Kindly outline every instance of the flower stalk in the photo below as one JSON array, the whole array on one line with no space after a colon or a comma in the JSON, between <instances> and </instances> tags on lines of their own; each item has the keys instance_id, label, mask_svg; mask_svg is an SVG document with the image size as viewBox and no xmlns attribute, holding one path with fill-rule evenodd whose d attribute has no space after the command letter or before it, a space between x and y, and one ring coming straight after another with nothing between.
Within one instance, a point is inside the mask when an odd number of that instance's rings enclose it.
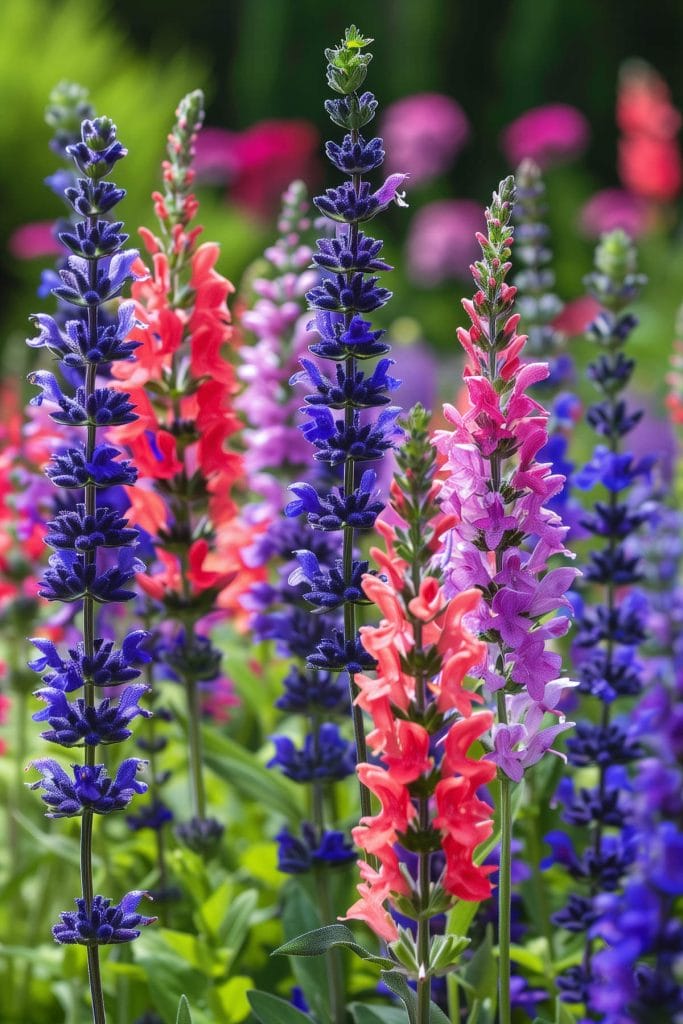
<instances>
[{"instance_id":1,"label":"flower stalk","mask_svg":"<svg viewBox=\"0 0 683 1024\"><path fill-rule=\"evenodd\" d=\"M496 706L496 722L491 733L489 758L498 766L501 837L499 892L499 992L500 1024L510 1024L511 843L512 839L511 798L513 784L521 783L526 771L548 752L555 737L570 726L556 707L565 688L573 684L558 675L562 660L547 644L567 631L569 618L551 614L569 605L565 593L577 573L569 567L547 568L550 556L568 553L563 544L566 528L547 504L565 482L548 463L535 460L547 441L547 410L525 390L548 376L546 364L520 362L526 338L516 333L520 315L514 311L516 289L506 283L513 238L511 219L515 198L515 183L511 176L502 182L486 214L487 233L477 235L483 257L471 268L477 291L473 299L462 302L472 325L457 332L467 357L465 377L470 406L464 414L449 405L443 409L454 430L437 432L434 443L444 456L443 510L455 515L456 524L447 536L444 557L447 595L457 593L465 586L477 588L483 598L471 623L487 652L476 670ZM557 717L556 724L545 724L546 713Z\"/></svg>"},{"instance_id":2,"label":"flower stalk","mask_svg":"<svg viewBox=\"0 0 683 1024\"><path fill-rule=\"evenodd\" d=\"M138 253L122 251L127 236L121 232L122 223L101 219L125 194L106 179L116 162L126 155L110 119L98 118L82 122L80 140L66 148L81 175L65 191L66 198L82 219L59 234L69 254L54 293L60 300L84 312L80 318L67 320L64 327L47 314L35 317L41 333L28 344L46 349L61 362L65 378L78 380L74 393L63 392L53 373L36 371L28 379L42 389L31 404L54 406L53 421L85 432L84 443L59 451L46 471L55 486L81 491L82 501L57 513L47 525L45 542L54 549L38 593L47 600L81 604L83 640L63 658L50 640L34 639L40 655L29 666L43 675L43 686L35 695L47 705L33 719L49 724L42 738L66 747L84 746L83 764L72 766L72 776L49 757L32 763L43 775L31 788L42 788L49 817L81 816L80 867L82 896L76 900L78 912L63 912L52 933L57 942L85 944L94 1024L106 1022L99 960L99 945L136 939L140 927L153 921L136 913L143 892L128 893L118 906L94 893L92 855L94 815L122 809L147 786L135 778L146 762L131 758L122 762L113 778L97 760L98 746L128 739L131 719L150 714L138 704L147 687L139 685L124 686L115 704L110 697L96 700L97 686L121 686L140 675L139 666L149 659L139 646L148 635L143 631L130 632L119 647L96 636L96 605L128 601L136 595L127 586L144 565L134 556L137 534L113 507L98 502L98 491L111 483L133 483L136 474L130 463L117 460L117 450L100 442L97 431L106 425L127 423L136 419L127 395L98 384L98 371L118 360L129 360L136 345L129 338L133 320L131 304L120 304L114 322L99 319L100 306L118 297L127 282L135 277L132 267ZM70 702L67 695L81 688L84 696Z\"/></svg>"},{"instance_id":3,"label":"flower stalk","mask_svg":"<svg viewBox=\"0 0 683 1024\"><path fill-rule=\"evenodd\" d=\"M296 484L292 489L303 497L288 514L307 513L309 524L318 529L342 532L341 553L331 566L321 566L315 554L307 548L296 552L301 568L290 577L290 583L307 585L306 598L316 609L342 610L343 630L335 631L309 656L309 666L348 674L357 761L365 761L367 749L362 711L354 702L359 692L354 677L369 661L359 649L356 607L367 602L359 582L369 563L356 557L357 530L371 528L382 505L375 490L376 473L368 469L358 481L356 463L375 461L394 445L399 408L388 407L390 393L399 383L387 373L393 361L382 358L371 375L359 369L359 361L385 354L389 349L362 316L383 306L391 296L372 273L391 269L379 256L383 244L367 236L360 228L394 201L402 202L398 191L406 175L391 175L374 194L364 176L381 165L385 156L379 137L366 141L360 130L373 119L378 103L370 92L359 93L372 55L363 52L371 42L350 26L339 46L326 50L328 84L341 97L326 101L325 108L332 121L347 131L341 145L331 141L325 146L328 158L349 180L313 200L318 209L335 226L335 237L319 239L313 261L321 273L321 282L306 294L318 340L309 347L317 357L335 362L335 375L329 378L310 360L302 359L303 371L292 379L313 387L305 397L303 433L316 449L314 459L330 466L330 477L341 468L343 484L331 490ZM361 780L360 796L363 815L370 814L370 793Z\"/></svg>"}]
</instances>

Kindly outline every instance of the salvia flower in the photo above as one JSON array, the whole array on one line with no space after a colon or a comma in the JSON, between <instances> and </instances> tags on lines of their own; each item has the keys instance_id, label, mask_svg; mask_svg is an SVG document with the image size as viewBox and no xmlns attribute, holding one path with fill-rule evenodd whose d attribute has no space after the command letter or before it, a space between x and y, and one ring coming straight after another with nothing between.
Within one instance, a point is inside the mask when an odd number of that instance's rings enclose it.
<instances>
[{"instance_id":1,"label":"salvia flower","mask_svg":"<svg viewBox=\"0 0 683 1024\"><path fill-rule=\"evenodd\" d=\"M44 737L63 746L85 745L84 763L73 765L71 775L52 759L37 759L32 766L43 774L31 787L40 789L50 817L81 815L81 875L84 887L77 914L64 912L53 933L58 942L81 942L87 945L93 1011L96 1019L104 1019L103 998L99 980L98 944L137 938L138 927L154 920L134 913L141 893L128 893L118 906L93 893L91 858L92 816L122 809L147 786L135 777L144 763L132 757L121 762L113 777L97 759L97 746L127 739L131 720L143 712L137 703L145 687L127 685L145 658L138 648L147 634L134 630L119 647L95 635L95 604L129 601L136 593L128 586L144 566L135 553L137 533L117 511L98 500L98 489L119 478L136 479L132 466L117 462L118 450L99 441L98 430L113 423L128 423L136 419L128 395L96 379L116 359L129 359L132 351L126 337L133 324L128 307L117 320L115 330L101 315L101 304L119 297L125 285L135 278L136 251L122 251L125 240L120 224L99 219L123 197L123 191L103 180L126 152L116 136L116 128L107 117L83 120L79 139L65 148L79 172L65 194L80 220L62 241L72 254L66 256L54 294L71 305L88 310L85 320L72 317L62 324L50 317L38 318L39 337L32 345L47 348L64 368L64 390L52 373L37 371L28 378L43 390L33 403L47 401L58 409L50 415L55 422L84 433L81 447L60 447L47 474L53 482L82 491L81 500L59 512L48 524L45 539L54 549L39 592L48 600L81 604L83 615L83 639L63 657L49 639L33 640L42 656L31 662L47 684L37 694L48 706L34 717L50 726ZM95 701L95 685L124 685L118 696ZM81 689L84 696L70 699L68 695Z\"/></svg>"},{"instance_id":2,"label":"salvia flower","mask_svg":"<svg viewBox=\"0 0 683 1024\"><path fill-rule=\"evenodd\" d=\"M156 650L166 675L183 683L187 695L194 819L207 822L200 735L201 697L199 685L221 677L220 653L201 629L201 620L217 606L226 614L243 615L238 599L259 572L247 566L241 555L253 542L255 528L238 517L233 491L243 480L243 457L227 446L242 427L232 402L237 388L236 375L225 348L235 342L226 301L234 286L215 270L220 248L214 243L199 244L200 227L193 224L199 205L192 191L194 146L203 121L203 95L197 90L180 101L163 164L163 192L154 192L154 209L159 221L158 235L145 228L140 231L152 261L151 274L132 287L134 313L139 325L132 331L138 346L131 360L115 364L112 371L120 389L129 387L137 418L123 423L110 434L129 448L139 472L138 486L126 488L130 520L148 534L156 556L150 573L139 579L141 587L156 606L161 605L176 631Z\"/></svg>"},{"instance_id":3,"label":"salvia flower","mask_svg":"<svg viewBox=\"0 0 683 1024\"><path fill-rule=\"evenodd\" d=\"M642 413L629 407L623 397L635 365L622 351L637 321L626 309L645 280L637 274L633 244L623 232L616 231L602 238L596 251L595 270L586 280L588 290L603 306L587 333L600 350L588 373L602 399L588 410L587 419L601 440L590 463L575 478L576 485L596 493L595 504L583 519L583 526L594 539L584 572L586 583L593 585L579 605L574 649L579 672L579 692L587 697L586 710L598 700L598 710L580 723L567 745L569 763L582 771L593 765L593 785L567 791L565 818L571 824L580 824L579 840L584 848L576 850L561 833L555 834L553 855L581 885L569 906L554 917L555 922L575 933L583 933L581 962L557 980L564 1000L585 1003L590 1011L607 1013L602 1019L611 1023L620 1018L610 1015L606 1002L597 995L611 959L605 955L599 968L597 938L610 938L602 923L602 892L619 893L638 850L633 823L631 784L626 768L644 754L637 723L620 714L619 702L639 694L642 688L642 668L636 653L645 636L647 601L636 585L642 577L640 560L630 538L652 513L653 504L642 501L654 461L649 457L636 459L623 445Z\"/></svg>"},{"instance_id":4,"label":"salvia flower","mask_svg":"<svg viewBox=\"0 0 683 1024\"><path fill-rule=\"evenodd\" d=\"M298 500L288 504L288 515L306 514L313 528L343 532L341 556L324 566L311 549L296 550L299 567L289 579L293 585L303 584L303 597L319 608L343 610L343 635L324 654L320 644L309 651L310 666L335 671L346 666L357 646L355 604L365 602L360 580L368 564L354 557L354 539L359 522L368 529L379 511L379 502L372 494L372 477L357 481L356 463L381 459L401 434L396 422L399 410L387 404L389 394L399 383L388 372L392 362L383 359L370 374L359 368L357 361L387 354L381 331L374 330L366 315L384 306L391 296L372 271L388 269L381 257L381 245L361 228L395 201L404 206L402 188L406 175L395 172L374 190L364 174L379 167L385 157L382 141L361 133L373 118L378 104L370 92L359 93L371 56L366 50L369 43L352 25L339 46L326 50L328 83L340 97L325 103L330 119L346 131L341 144L328 143L327 152L333 164L348 176L348 180L313 199L315 206L333 223L335 240L321 239L312 258L321 278L307 293L308 306L316 314L310 325L319 335L310 346L312 354L337 364L328 376L320 363L303 360L303 372L294 376L293 383L305 385L303 436L313 445L315 461L343 473L341 488L311 480L292 485ZM358 758L365 759L362 711L354 706L354 728ZM369 812L369 794L362 786L364 812ZM318 492L318 501L305 485L311 483ZM358 692L350 672L351 697Z\"/></svg>"},{"instance_id":5,"label":"salvia flower","mask_svg":"<svg viewBox=\"0 0 683 1024\"><path fill-rule=\"evenodd\" d=\"M307 335L304 294L318 279L317 273L309 267L313 250L304 241L310 225L305 185L295 180L284 194L278 228L281 235L264 253L272 276L256 278L251 285L257 299L241 315L241 326L256 339L255 344L242 346L238 375L245 385L235 404L248 421L243 435L246 446L244 461L251 489L264 498L268 507L259 510L260 517L266 520L281 510L282 488L277 473L283 469L299 470L306 465L308 449L299 429L298 400L288 391L287 382L297 368L299 359L306 351L310 340Z\"/></svg>"},{"instance_id":6,"label":"salvia flower","mask_svg":"<svg viewBox=\"0 0 683 1024\"><path fill-rule=\"evenodd\" d=\"M153 923L155 918L142 916L136 911L141 899L148 894L141 891L132 891L125 896L119 904L112 905L112 901L101 896L95 896L88 907L84 899L76 898L77 911L64 911L60 916L61 920L53 929L53 934L58 943L92 946L115 943L128 942L139 937L141 927Z\"/></svg>"},{"instance_id":7,"label":"salvia flower","mask_svg":"<svg viewBox=\"0 0 683 1024\"><path fill-rule=\"evenodd\" d=\"M493 715L487 711L471 713L480 699L464 680L482 658L486 647L464 626L463 618L476 609L482 597L475 588L446 599L436 558L442 532L453 522L439 512L436 455L427 433L428 413L416 405L406 423L407 440L397 454L399 473L392 486L391 518L382 524L385 550L373 549L373 556L387 572L386 579L367 574L362 582L367 596L377 604L384 618L378 625L361 627L362 644L377 662L376 676L358 674L356 703L369 714L374 727L366 739L375 759L358 765L358 775L380 802L379 814L365 814L352 834L368 858L360 862L359 898L345 916L365 921L389 946L390 952L417 982L418 1020L428 1019L432 975L452 967L468 940L454 936L448 956L435 962L429 920L453 906L456 899L480 901L490 895L489 868L479 866L474 853L492 832L491 808L478 791L496 775L492 761L469 756L470 747L492 728ZM411 930L398 927L406 918L418 922ZM410 871L411 858L418 860L414 871Z\"/></svg>"},{"instance_id":8,"label":"salvia flower","mask_svg":"<svg viewBox=\"0 0 683 1024\"><path fill-rule=\"evenodd\" d=\"M435 444L444 457L443 511L454 515L456 523L446 536L443 558L447 596L475 587L483 597L468 623L486 647L476 670L488 695L495 694L497 718L490 757L498 766L501 785L501 813L506 824L502 830L499 892L500 1010L502 1022L510 1020L510 875L511 871L510 782L520 781L526 769L552 750L557 734L570 727L558 706L560 692L568 683L561 675L561 656L553 650L554 641L566 633L570 621L564 610L570 604L565 594L577 573L574 568L548 565L551 556L569 554L563 546L567 528L547 504L563 487L564 478L539 456L547 440L547 413L540 402L526 392L548 376L547 364L521 362L526 338L516 332L521 317L515 310L516 288L506 283L513 238L510 224L515 195L514 179L503 180L486 214L487 233L477 236L483 256L471 269L477 289L473 299L462 302L472 326L457 331L466 355L465 379L470 405L463 413L448 404L443 411L455 429L436 432Z\"/></svg>"}]
</instances>

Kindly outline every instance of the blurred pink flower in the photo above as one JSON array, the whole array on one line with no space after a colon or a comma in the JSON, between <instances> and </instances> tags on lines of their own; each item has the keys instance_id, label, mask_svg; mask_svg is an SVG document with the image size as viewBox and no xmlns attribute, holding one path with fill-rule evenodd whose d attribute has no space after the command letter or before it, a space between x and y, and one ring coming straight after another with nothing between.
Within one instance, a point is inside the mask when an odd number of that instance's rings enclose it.
<instances>
[{"instance_id":1,"label":"blurred pink flower","mask_svg":"<svg viewBox=\"0 0 683 1024\"><path fill-rule=\"evenodd\" d=\"M208 128L200 133L197 140L195 165L200 179L226 183L232 200L259 216L268 217L278 208L282 191L293 179L302 178L308 182L315 181L319 174L316 158L319 138L317 130L308 122L300 120L273 120L258 123L239 133L217 128Z\"/></svg>"},{"instance_id":2,"label":"blurred pink flower","mask_svg":"<svg viewBox=\"0 0 683 1024\"><path fill-rule=\"evenodd\" d=\"M584 333L590 323L595 319L601 308L599 303L591 296L583 296L566 303L562 311L554 321L552 325L557 332L567 337L576 337Z\"/></svg>"},{"instance_id":3,"label":"blurred pink flower","mask_svg":"<svg viewBox=\"0 0 683 1024\"><path fill-rule=\"evenodd\" d=\"M411 222L407 242L408 273L416 282L425 286L432 286L450 278L462 278L467 276L470 265L477 256L478 250L475 233L484 229L484 216L479 204L471 200L444 200L428 204L418 211Z\"/></svg>"},{"instance_id":4,"label":"blurred pink flower","mask_svg":"<svg viewBox=\"0 0 683 1024\"><path fill-rule=\"evenodd\" d=\"M209 683L202 699L202 712L218 723L227 723L231 717L231 709L240 705L240 701L234 691L233 684L228 678L222 676Z\"/></svg>"},{"instance_id":5,"label":"blurred pink flower","mask_svg":"<svg viewBox=\"0 0 683 1024\"><path fill-rule=\"evenodd\" d=\"M8 241L8 248L13 257L20 259L29 259L59 254L63 251L59 243L53 235L54 221L42 221L26 224L16 229Z\"/></svg>"},{"instance_id":6,"label":"blurred pink flower","mask_svg":"<svg viewBox=\"0 0 683 1024\"><path fill-rule=\"evenodd\" d=\"M410 175L411 184L427 182L447 170L470 136L469 122L463 110L453 98L437 93L420 93L400 99L387 107L382 118L381 131L387 155L387 166L390 171L401 171Z\"/></svg>"},{"instance_id":7,"label":"blurred pink flower","mask_svg":"<svg viewBox=\"0 0 683 1024\"><path fill-rule=\"evenodd\" d=\"M558 103L535 108L528 110L505 128L501 137L502 149L510 166L516 166L525 158L532 158L542 169L557 163L578 156L587 146L590 132L587 119L579 110L570 105Z\"/></svg>"},{"instance_id":8,"label":"blurred pink flower","mask_svg":"<svg viewBox=\"0 0 683 1024\"><path fill-rule=\"evenodd\" d=\"M601 234L619 228L625 230L633 239L637 238L647 230L650 217L647 203L642 198L622 189L611 188L597 192L583 207L580 214L580 225L583 232L590 238L598 238Z\"/></svg>"}]
</instances>

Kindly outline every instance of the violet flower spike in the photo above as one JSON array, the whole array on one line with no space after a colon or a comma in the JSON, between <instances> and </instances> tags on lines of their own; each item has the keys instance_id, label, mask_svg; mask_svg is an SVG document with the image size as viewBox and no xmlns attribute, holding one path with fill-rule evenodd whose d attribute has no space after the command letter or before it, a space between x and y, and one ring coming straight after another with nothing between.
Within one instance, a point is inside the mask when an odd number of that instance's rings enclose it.
<instances>
[{"instance_id":1,"label":"violet flower spike","mask_svg":"<svg viewBox=\"0 0 683 1024\"><path fill-rule=\"evenodd\" d=\"M133 913L142 893L128 893L117 906L93 892L91 855L93 816L121 809L147 786L134 778L144 762L132 757L123 761L112 779L96 761L98 744L119 742L129 737L131 720L145 713L137 702L147 688L139 685L127 686L114 704L108 696L96 704L95 686L125 684L136 678L146 655L138 648L147 635L142 631L132 631L119 647L95 635L95 603L125 602L136 595L125 587L144 566L135 553L137 534L114 509L98 502L98 490L115 482L134 483L136 473L130 463L116 461L120 452L110 444L98 443L98 428L135 420L128 394L96 383L99 370L118 358L128 359L133 347L125 340L133 324L130 305L123 304L113 324L102 317L100 306L118 295L134 276L135 251L123 251L122 223L101 219L125 194L105 179L126 151L116 139L116 127L107 117L83 120L80 140L66 146L80 173L64 192L80 221L59 237L72 254L66 256L54 295L84 310L82 319L58 320L41 314L37 319L41 334L28 344L47 347L66 369L64 381L81 380L75 389L61 385L52 373L37 370L28 377L43 390L32 402L38 405L44 400L57 407L51 418L73 430L84 430L82 446L61 448L46 472L54 484L79 490L82 498L73 508L59 512L48 525L46 540L54 549L40 591L49 600L80 604L83 616L83 641L63 657L49 640L33 640L42 656L30 662L45 683L37 694L48 706L33 717L50 725L43 738L68 747L84 742L84 763L73 767L73 779L52 759L40 759L33 764L44 776L30 788L41 788L51 817L81 815L81 897L77 899L78 913L64 912L52 933L58 942L82 942L86 945L94 1024L105 1024L105 1009L99 969L98 944L138 937L137 925L147 925L153 920ZM68 694L81 690L82 696L70 701Z\"/></svg>"}]
</instances>

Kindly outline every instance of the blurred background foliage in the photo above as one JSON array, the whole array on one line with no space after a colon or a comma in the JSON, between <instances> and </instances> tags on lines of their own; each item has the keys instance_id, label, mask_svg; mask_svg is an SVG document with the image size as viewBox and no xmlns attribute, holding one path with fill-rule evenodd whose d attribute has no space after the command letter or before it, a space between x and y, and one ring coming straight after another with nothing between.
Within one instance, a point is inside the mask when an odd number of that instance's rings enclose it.
<instances>
[{"instance_id":1,"label":"blurred background foliage","mask_svg":"<svg viewBox=\"0 0 683 1024\"><path fill-rule=\"evenodd\" d=\"M551 168L547 178L560 295L567 299L581 293L581 280L590 265L592 243L577 230L578 209L596 190L617 185L615 103L619 67L625 58L639 56L653 64L668 82L675 106L683 105L683 70L674 41L683 37L683 7L678 0L660 0L655 6L635 0L503 0L490 6L457 0L350 0L341 5L309 0L200 0L189 5L171 0L6 0L0 6L0 82L4 109L0 122L0 270L3 301L0 313L5 368L19 373L28 357L23 346L27 311L38 308L34 294L40 270L51 258L17 261L7 244L22 224L55 218L59 204L42 180L57 167L42 115L50 89L61 79L72 79L88 87L97 112L112 115L131 154L120 174L129 195L122 211L132 235L139 224L154 222L150 199L175 105L185 90L200 86L207 94L207 124L239 133L260 121L282 118L310 122L321 136L325 132L323 52L352 20L377 40L369 83L383 105L414 92L440 91L458 100L471 124L471 137L450 172L409 192L411 211L393 211L388 217L388 257L398 263L393 312L409 335L405 317L414 318L422 334L441 350L450 350L455 326L461 318L453 281L430 289L417 287L402 276L400 247L411 217L426 203L442 198L470 198L483 205L508 168L498 141L503 127L530 107L553 102L571 103L585 114L591 126L590 145L580 161ZM200 189L207 235L223 244L222 269L234 282L274 235L274 217L256 216L231 199L229 187L207 186ZM646 238L644 248L658 254L656 279L650 287L642 346L668 344L682 289L678 235L667 223ZM310 164L310 177L325 173Z\"/></svg>"}]
</instances>

